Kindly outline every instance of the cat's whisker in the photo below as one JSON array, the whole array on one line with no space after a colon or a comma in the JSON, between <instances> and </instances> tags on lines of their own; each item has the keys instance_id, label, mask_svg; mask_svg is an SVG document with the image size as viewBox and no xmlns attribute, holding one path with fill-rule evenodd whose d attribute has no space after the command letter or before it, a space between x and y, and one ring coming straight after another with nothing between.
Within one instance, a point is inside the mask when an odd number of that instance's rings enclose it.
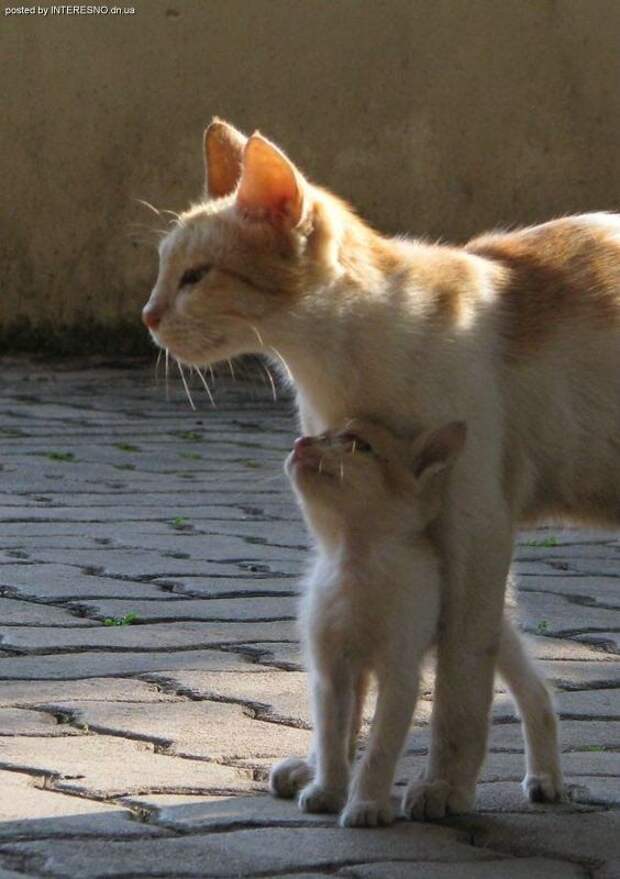
<instances>
[{"instance_id":1,"label":"cat's whisker","mask_svg":"<svg viewBox=\"0 0 620 879\"><path fill-rule=\"evenodd\" d=\"M163 352L164 351L160 348L156 359L155 368L155 382L157 386L159 379L159 369Z\"/></svg>"},{"instance_id":2,"label":"cat's whisker","mask_svg":"<svg viewBox=\"0 0 620 879\"><path fill-rule=\"evenodd\" d=\"M357 449L357 445L356 440L353 440L352 444L352 448L351 452L353 455L355 454Z\"/></svg>"},{"instance_id":3,"label":"cat's whisker","mask_svg":"<svg viewBox=\"0 0 620 879\"><path fill-rule=\"evenodd\" d=\"M166 401L168 402L170 398L169 395L169 352L167 348L165 350L165 393Z\"/></svg>"},{"instance_id":4,"label":"cat's whisker","mask_svg":"<svg viewBox=\"0 0 620 879\"><path fill-rule=\"evenodd\" d=\"M168 209L161 209L160 213L166 214L170 215L173 219L173 220L178 221L180 220L181 216L180 214L172 210Z\"/></svg>"},{"instance_id":5,"label":"cat's whisker","mask_svg":"<svg viewBox=\"0 0 620 879\"><path fill-rule=\"evenodd\" d=\"M269 381L271 388L273 401L277 403L277 391L275 382L271 373L267 365L261 361L261 365Z\"/></svg>"},{"instance_id":6,"label":"cat's whisker","mask_svg":"<svg viewBox=\"0 0 620 879\"><path fill-rule=\"evenodd\" d=\"M281 362L284 367L287 374L288 379L293 383L294 379L291 371L289 366L285 359L279 351L274 346L270 346L269 349L271 351L276 355Z\"/></svg>"},{"instance_id":7,"label":"cat's whisker","mask_svg":"<svg viewBox=\"0 0 620 879\"><path fill-rule=\"evenodd\" d=\"M258 341L261 346L261 347L265 347L265 344L260 333L256 327L256 326L249 322L247 323L255 334Z\"/></svg>"},{"instance_id":8,"label":"cat's whisker","mask_svg":"<svg viewBox=\"0 0 620 879\"><path fill-rule=\"evenodd\" d=\"M210 400L212 407L216 408L216 405L212 393L204 376L200 369L197 367L195 367L195 371L196 371L199 377Z\"/></svg>"},{"instance_id":9,"label":"cat's whisker","mask_svg":"<svg viewBox=\"0 0 620 879\"><path fill-rule=\"evenodd\" d=\"M196 407L195 405L188 386L182 366L180 361L176 360L176 362L181 379L189 402L191 407L195 411Z\"/></svg>"},{"instance_id":10,"label":"cat's whisker","mask_svg":"<svg viewBox=\"0 0 620 879\"><path fill-rule=\"evenodd\" d=\"M232 380L236 380L236 376L232 361L233 360L229 359L227 361Z\"/></svg>"},{"instance_id":11,"label":"cat's whisker","mask_svg":"<svg viewBox=\"0 0 620 879\"><path fill-rule=\"evenodd\" d=\"M161 216L162 212L149 202L143 199L137 198L133 200L146 207L156 214L157 216Z\"/></svg>"},{"instance_id":12,"label":"cat's whisker","mask_svg":"<svg viewBox=\"0 0 620 879\"><path fill-rule=\"evenodd\" d=\"M344 466L342 458L340 461L340 482L343 483L344 479Z\"/></svg>"},{"instance_id":13,"label":"cat's whisker","mask_svg":"<svg viewBox=\"0 0 620 879\"><path fill-rule=\"evenodd\" d=\"M213 385L215 384L215 374L212 366L208 365L209 374Z\"/></svg>"}]
</instances>

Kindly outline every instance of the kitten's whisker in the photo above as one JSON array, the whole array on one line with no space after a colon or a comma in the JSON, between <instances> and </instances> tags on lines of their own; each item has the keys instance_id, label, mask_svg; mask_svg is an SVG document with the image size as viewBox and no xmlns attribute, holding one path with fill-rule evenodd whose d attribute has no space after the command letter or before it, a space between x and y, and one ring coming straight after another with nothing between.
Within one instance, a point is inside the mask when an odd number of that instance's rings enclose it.
<instances>
[{"instance_id":1,"label":"kitten's whisker","mask_svg":"<svg viewBox=\"0 0 620 879\"><path fill-rule=\"evenodd\" d=\"M214 371L211 365L208 365L209 374L211 379L212 384L215 384L215 376Z\"/></svg>"},{"instance_id":2,"label":"kitten's whisker","mask_svg":"<svg viewBox=\"0 0 620 879\"><path fill-rule=\"evenodd\" d=\"M147 201L139 198L133 199L138 203L143 205L152 211L158 216L161 216L161 211L157 209L157 208Z\"/></svg>"},{"instance_id":3,"label":"kitten's whisker","mask_svg":"<svg viewBox=\"0 0 620 879\"><path fill-rule=\"evenodd\" d=\"M172 210L168 209L163 209L159 212L161 213L171 215L171 216L174 220L179 221L181 215L178 213Z\"/></svg>"},{"instance_id":4,"label":"kitten's whisker","mask_svg":"<svg viewBox=\"0 0 620 879\"><path fill-rule=\"evenodd\" d=\"M159 369L163 351L160 347L157 357L155 367L155 382L157 386L159 377Z\"/></svg>"},{"instance_id":5,"label":"kitten's whisker","mask_svg":"<svg viewBox=\"0 0 620 879\"><path fill-rule=\"evenodd\" d=\"M266 364L261 361L261 365L268 378L271 388L273 401L276 402L277 400L277 394L276 385L274 381L273 377L269 369Z\"/></svg>"},{"instance_id":6,"label":"kitten's whisker","mask_svg":"<svg viewBox=\"0 0 620 879\"><path fill-rule=\"evenodd\" d=\"M344 479L344 466L342 458L340 461L340 482L343 483Z\"/></svg>"},{"instance_id":7,"label":"kitten's whisker","mask_svg":"<svg viewBox=\"0 0 620 879\"><path fill-rule=\"evenodd\" d=\"M278 357L285 369L288 377L291 383L295 382L291 371L286 361L279 351L273 346L270 346L270 350Z\"/></svg>"},{"instance_id":8,"label":"kitten's whisker","mask_svg":"<svg viewBox=\"0 0 620 879\"><path fill-rule=\"evenodd\" d=\"M261 335L258 330L254 325L249 322L248 323L249 325L253 332L254 332L261 347L265 347L265 344L263 340Z\"/></svg>"},{"instance_id":9,"label":"kitten's whisker","mask_svg":"<svg viewBox=\"0 0 620 879\"><path fill-rule=\"evenodd\" d=\"M354 455L356 453L357 445L355 438L352 443L352 448L351 453Z\"/></svg>"},{"instance_id":10,"label":"kitten's whisker","mask_svg":"<svg viewBox=\"0 0 620 879\"><path fill-rule=\"evenodd\" d=\"M176 360L176 362L187 397L191 407L195 412L196 408L194 403L188 386L182 366L180 361Z\"/></svg>"},{"instance_id":11,"label":"kitten's whisker","mask_svg":"<svg viewBox=\"0 0 620 879\"><path fill-rule=\"evenodd\" d=\"M210 400L212 407L216 408L216 405L213 396L206 380L203 374L200 369L196 366L196 371L199 377Z\"/></svg>"},{"instance_id":12,"label":"kitten's whisker","mask_svg":"<svg viewBox=\"0 0 620 879\"><path fill-rule=\"evenodd\" d=\"M227 361L232 380L236 380L236 376L234 368L231 359L228 359Z\"/></svg>"},{"instance_id":13,"label":"kitten's whisker","mask_svg":"<svg viewBox=\"0 0 620 879\"><path fill-rule=\"evenodd\" d=\"M165 350L165 394L166 400L168 403L169 399L169 352L167 348Z\"/></svg>"}]
</instances>

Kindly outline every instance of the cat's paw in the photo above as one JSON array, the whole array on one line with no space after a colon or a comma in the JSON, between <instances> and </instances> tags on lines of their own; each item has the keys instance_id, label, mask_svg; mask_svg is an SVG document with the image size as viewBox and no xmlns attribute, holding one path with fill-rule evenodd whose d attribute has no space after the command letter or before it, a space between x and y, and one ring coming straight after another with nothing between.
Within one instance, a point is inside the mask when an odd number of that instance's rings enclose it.
<instances>
[{"instance_id":1,"label":"cat's paw","mask_svg":"<svg viewBox=\"0 0 620 879\"><path fill-rule=\"evenodd\" d=\"M389 799L384 801L380 800L353 800L348 802L340 816L339 822L342 827L365 827L388 826L394 821L394 813Z\"/></svg>"},{"instance_id":2,"label":"cat's paw","mask_svg":"<svg viewBox=\"0 0 620 879\"><path fill-rule=\"evenodd\" d=\"M420 821L440 819L446 816L471 812L475 801L475 791L457 787L446 781L432 781L418 780L410 784L404 796L402 804L402 810L405 817Z\"/></svg>"},{"instance_id":3,"label":"cat's paw","mask_svg":"<svg viewBox=\"0 0 620 879\"><path fill-rule=\"evenodd\" d=\"M522 789L529 800L534 803L553 803L566 802L568 799L568 795L561 778L555 778L550 774L546 773L542 773L537 775L526 775L522 782Z\"/></svg>"},{"instance_id":4,"label":"cat's paw","mask_svg":"<svg viewBox=\"0 0 620 879\"><path fill-rule=\"evenodd\" d=\"M271 768L269 779L269 790L276 797L291 799L312 780L314 772L313 768L307 761L300 758L291 757L280 761Z\"/></svg>"},{"instance_id":5,"label":"cat's paw","mask_svg":"<svg viewBox=\"0 0 620 879\"><path fill-rule=\"evenodd\" d=\"M304 788L299 794L298 803L300 809L305 812L312 813L339 813L343 807L346 797L346 790L325 788L317 784L311 783Z\"/></svg>"}]
</instances>

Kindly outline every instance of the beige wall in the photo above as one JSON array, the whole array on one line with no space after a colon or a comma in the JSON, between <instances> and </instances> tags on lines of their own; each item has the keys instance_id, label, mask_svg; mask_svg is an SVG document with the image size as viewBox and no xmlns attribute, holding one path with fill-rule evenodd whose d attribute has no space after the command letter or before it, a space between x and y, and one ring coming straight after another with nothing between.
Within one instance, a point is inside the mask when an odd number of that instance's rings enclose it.
<instances>
[{"instance_id":1,"label":"beige wall","mask_svg":"<svg viewBox=\"0 0 620 879\"><path fill-rule=\"evenodd\" d=\"M201 134L205 122L216 112L248 131L258 128L281 144L311 177L341 192L381 229L459 240L490 225L529 222L572 211L620 207L620 2L616 0L134 0L135 16L4 16L1 25L0 73L3 95L0 156L4 159L2 212L0 325L10 341L15 320L26 318L47 328L84 324L93 317L110 325L136 317L156 270L155 254L140 223L157 227L157 220L134 200L141 197L160 207L179 209L199 193L202 181Z\"/></svg>"}]
</instances>

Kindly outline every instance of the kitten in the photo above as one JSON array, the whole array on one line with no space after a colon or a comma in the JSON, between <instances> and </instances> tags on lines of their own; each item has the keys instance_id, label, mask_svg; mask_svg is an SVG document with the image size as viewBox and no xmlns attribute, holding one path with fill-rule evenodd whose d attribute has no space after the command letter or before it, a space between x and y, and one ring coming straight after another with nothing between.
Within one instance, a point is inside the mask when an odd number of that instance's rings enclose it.
<instances>
[{"instance_id":1,"label":"kitten","mask_svg":"<svg viewBox=\"0 0 620 879\"><path fill-rule=\"evenodd\" d=\"M446 474L464 447L465 425L460 421L411 439L397 437L376 423L358 419L349 422L342 431L298 439L285 467L316 545L316 559L308 580L300 620L307 654L314 725L314 743L309 760L286 759L272 768L269 787L276 796L292 797L299 791L299 808L309 812L341 812L342 826L370 826L390 824L393 818L390 796L395 767L409 727L417 698L421 663L437 632L441 594L440 561L426 530L440 512ZM506 618L497 666L517 697L526 731L528 772L525 785L546 783L554 793L562 788L554 713L546 687L527 658L517 633ZM368 675L377 677L378 697L368 744L349 785L350 762L354 755ZM402 806L406 815L416 808L416 798L407 793Z\"/></svg>"},{"instance_id":2,"label":"kitten","mask_svg":"<svg viewBox=\"0 0 620 879\"><path fill-rule=\"evenodd\" d=\"M424 782L412 789L413 814L427 817L470 810L486 745L495 664L500 642L505 589L516 526L555 517L613 525L620 522L618 448L620 432L620 218L606 214L568 217L528 229L486 236L459 248L384 237L369 227L341 200L309 182L281 150L257 133L248 138L218 119L206 130L207 199L186 211L160 245L160 274L142 315L156 342L182 361L199 366L245 353L262 353L286 364L286 373L294 384L302 432L316 435L352 416L370 414L397 432L410 434L462 419L470 425L467 446L452 468L445 504L430 530L441 557L444 603L437 647L437 672L430 757Z\"/></svg>"}]
</instances>

